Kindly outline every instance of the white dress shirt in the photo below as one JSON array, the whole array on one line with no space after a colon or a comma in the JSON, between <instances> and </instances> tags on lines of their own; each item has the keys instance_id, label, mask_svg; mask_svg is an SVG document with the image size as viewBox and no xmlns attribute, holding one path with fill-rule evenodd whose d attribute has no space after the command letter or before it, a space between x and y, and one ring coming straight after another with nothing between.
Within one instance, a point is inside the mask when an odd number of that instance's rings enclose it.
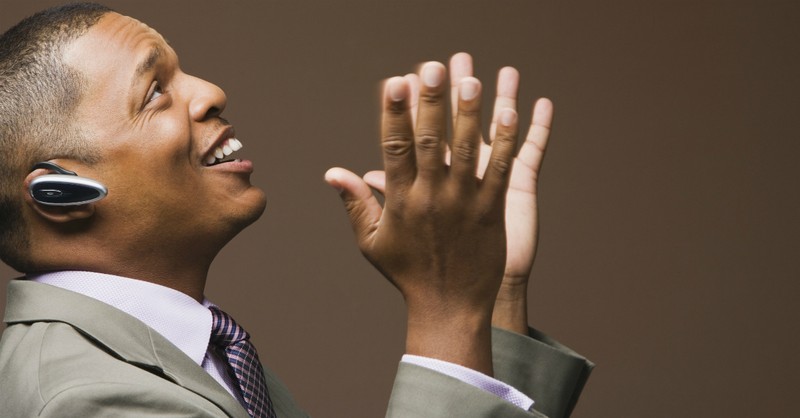
<instances>
[{"instance_id":1,"label":"white dress shirt","mask_svg":"<svg viewBox=\"0 0 800 418\"><path fill-rule=\"evenodd\" d=\"M207 372L244 406L237 383L227 372L227 362L209 348L212 324L212 316L208 307L214 305L207 300L200 303L182 292L153 283L100 273L77 271L61 271L37 275L28 275L29 280L55 286L90 297L110 305L136 318L163 336ZM430 358L404 354L402 361L431 369L462 381L500 397L528 411L534 401L511 386L484 374L456 364Z\"/></svg>"}]
</instances>

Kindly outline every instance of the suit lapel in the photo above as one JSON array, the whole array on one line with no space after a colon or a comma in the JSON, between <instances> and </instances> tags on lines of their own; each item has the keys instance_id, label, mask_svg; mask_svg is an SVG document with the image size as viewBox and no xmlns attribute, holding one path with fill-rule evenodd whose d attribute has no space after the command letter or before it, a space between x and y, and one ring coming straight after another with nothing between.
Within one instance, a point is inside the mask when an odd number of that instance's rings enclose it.
<instances>
[{"instance_id":1,"label":"suit lapel","mask_svg":"<svg viewBox=\"0 0 800 418\"><path fill-rule=\"evenodd\" d=\"M214 403L230 416L237 418L249 418L248 414L235 399L199 366L169 341L137 319L100 301L54 286L21 280L15 280L9 283L5 322L10 325L15 323L50 322L63 322L69 324L108 350L123 361L162 376Z\"/></svg>"},{"instance_id":2,"label":"suit lapel","mask_svg":"<svg viewBox=\"0 0 800 418\"><path fill-rule=\"evenodd\" d=\"M249 416L236 399L231 396L219 383L180 350L160 335L149 328L150 336L153 342L153 353L157 358L165 376L181 386L208 399L232 416L237 417L249 418Z\"/></svg>"}]
</instances>

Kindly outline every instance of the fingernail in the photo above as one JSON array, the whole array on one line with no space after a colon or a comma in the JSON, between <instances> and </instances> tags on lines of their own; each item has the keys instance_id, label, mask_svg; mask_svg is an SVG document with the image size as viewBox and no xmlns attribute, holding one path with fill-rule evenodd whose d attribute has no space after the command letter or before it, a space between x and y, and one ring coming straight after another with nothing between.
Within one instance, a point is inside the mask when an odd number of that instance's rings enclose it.
<instances>
[{"instance_id":1,"label":"fingernail","mask_svg":"<svg viewBox=\"0 0 800 418\"><path fill-rule=\"evenodd\" d=\"M499 119L501 124L507 127L511 125L516 122L517 117L517 113L512 109L507 108L502 110Z\"/></svg>"},{"instance_id":2,"label":"fingernail","mask_svg":"<svg viewBox=\"0 0 800 418\"><path fill-rule=\"evenodd\" d=\"M392 101L399 102L405 99L407 95L407 89L404 85L402 77L392 77L388 82L388 90L389 96Z\"/></svg>"},{"instance_id":3,"label":"fingernail","mask_svg":"<svg viewBox=\"0 0 800 418\"><path fill-rule=\"evenodd\" d=\"M479 83L473 79L466 79L461 82L459 93L460 92L461 99L467 101L472 100L477 97L480 89Z\"/></svg>"},{"instance_id":4,"label":"fingernail","mask_svg":"<svg viewBox=\"0 0 800 418\"><path fill-rule=\"evenodd\" d=\"M425 86L433 88L439 86L442 82L444 78L444 68L441 64L434 62L430 62L425 64L422 70L422 79Z\"/></svg>"}]
</instances>

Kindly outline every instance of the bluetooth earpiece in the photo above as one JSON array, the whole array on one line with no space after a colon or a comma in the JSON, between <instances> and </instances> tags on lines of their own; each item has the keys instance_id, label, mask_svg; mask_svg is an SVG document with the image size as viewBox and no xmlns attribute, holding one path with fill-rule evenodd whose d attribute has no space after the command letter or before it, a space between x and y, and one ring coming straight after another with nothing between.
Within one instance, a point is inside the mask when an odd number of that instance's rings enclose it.
<instances>
[{"instance_id":1,"label":"bluetooth earpiece","mask_svg":"<svg viewBox=\"0 0 800 418\"><path fill-rule=\"evenodd\" d=\"M105 197L108 192L104 185L92 179L78 176L75 172L67 170L52 162L39 162L33 166L32 171L40 168L53 170L59 174L47 174L39 176L32 180L29 186L30 195L38 203L50 206L76 206L95 202Z\"/></svg>"}]
</instances>

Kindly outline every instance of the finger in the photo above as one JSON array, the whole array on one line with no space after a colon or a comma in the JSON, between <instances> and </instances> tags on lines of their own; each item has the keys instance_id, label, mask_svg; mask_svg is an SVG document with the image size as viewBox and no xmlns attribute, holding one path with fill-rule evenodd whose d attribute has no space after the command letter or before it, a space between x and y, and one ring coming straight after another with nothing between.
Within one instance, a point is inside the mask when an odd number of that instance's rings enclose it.
<instances>
[{"instance_id":1,"label":"finger","mask_svg":"<svg viewBox=\"0 0 800 418\"><path fill-rule=\"evenodd\" d=\"M383 210L366 182L353 173L342 168L331 168L325 174L325 181L339 192L357 239L360 245L365 244L377 227Z\"/></svg>"},{"instance_id":2,"label":"finger","mask_svg":"<svg viewBox=\"0 0 800 418\"><path fill-rule=\"evenodd\" d=\"M454 177L462 182L475 184L476 167L481 140L480 103L481 84L475 77L465 77L458 87L459 99L458 112L454 128L453 143L451 157L451 171Z\"/></svg>"},{"instance_id":3,"label":"finger","mask_svg":"<svg viewBox=\"0 0 800 418\"><path fill-rule=\"evenodd\" d=\"M492 151L492 147L481 141L480 144L479 157L477 167L477 178L483 178L486 168L489 162L490 155Z\"/></svg>"},{"instance_id":4,"label":"finger","mask_svg":"<svg viewBox=\"0 0 800 418\"><path fill-rule=\"evenodd\" d=\"M420 181L435 181L443 177L446 171L444 159L446 140L446 125L447 117L446 112L445 83L446 69L443 64L436 62L428 62L422 66L420 73L419 104L417 123L415 131L415 149L418 174L416 178Z\"/></svg>"},{"instance_id":5,"label":"finger","mask_svg":"<svg viewBox=\"0 0 800 418\"><path fill-rule=\"evenodd\" d=\"M472 58L468 53L460 52L451 57L449 65L451 89L451 108L453 121L456 119L457 113L459 97L458 94L458 87L463 78L473 76L473 65Z\"/></svg>"},{"instance_id":6,"label":"finger","mask_svg":"<svg viewBox=\"0 0 800 418\"><path fill-rule=\"evenodd\" d=\"M483 177L482 188L493 198L504 196L507 188L514 157L518 132L518 122L517 111L507 108L501 110L498 116L498 125L496 138L492 145L491 155Z\"/></svg>"},{"instance_id":7,"label":"finger","mask_svg":"<svg viewBox=\"0 0 800 418\"><path fill-rule=\"evenodd\" d=\"M400 193L412 184L416 175L416 166L414 148L414 136L408 104L408 99L410 92L408 81L402 77L393 77L387 81L384 92L382 121L381 125L384 166L386 171L387 181L390 191L395 190Z\"/></svg>"},{"instance_id":8,"label":"finger","mask_svg":"<svg viewBox=\"0 0 800 418\"><path fill-rule=\"evenodd\" d=\"M366 173L363 177L364 181L372 188L376 190L382 194L385 194L385 172L381 170L374 170Z\"/></svg>"},{"instance_id":9,"label":"finger","mask_svg":"<svg viewBox=\"0 0 800 418\"><path fill-rule=\"evenodd\" d=\"M540 98L534 106L532 122L525 140L521 148L518 156L518 160L529 167L536 173L540 167L551 130L553 115L553 104L548 98Z\"/></svg>"},{"instance_id":10,"label":"finger","mask_svg":"<svg viewBox=\"0 0 800 418\"><path fill-rule=\"evenodd\" d=\"M410 112L412 119L412 126L416 126L416 122L418 109L420 83L418 75L414 73L409 73L403 77L408 81L410 88L410 97L409 102Z\"/></svg>"},{"instance_id":11,"label":"finger","mask_svg":"<svg viewBox=\"0 0 800 418\"><path fill-rule=\"evenodd\" d=\"M494 105L492 121L490 128L490 141L494 140L497 124L497 119L502 109L509 108L517 110L517 102L519 82L519 73L514 67L504 67L498 72L497 89L497 93Z\"/></svg>"}]
</instances>

